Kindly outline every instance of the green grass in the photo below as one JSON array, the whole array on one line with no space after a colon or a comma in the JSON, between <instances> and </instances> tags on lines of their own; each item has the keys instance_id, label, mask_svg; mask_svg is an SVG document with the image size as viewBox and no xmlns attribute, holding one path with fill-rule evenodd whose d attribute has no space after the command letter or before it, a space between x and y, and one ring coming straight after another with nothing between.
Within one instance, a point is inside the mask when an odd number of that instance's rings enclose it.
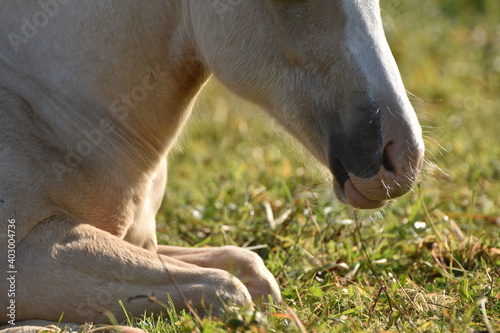
<instances>
[{"instance_id":1,"label":"green grass","mask_svg":"<svg viewBox=\"0 0 500 333\"><path fill-rule=\"evenodd\" d=\"M225 322L214 318L198 320L187 314L166 313L163 319L148 318L135 323L146 329L163 332L441 332L500 331L500 107L500 2L496 0L471 1L447 0L393 1L382 1L388 37L407 88L415 97L413 101L425 132L428 158L423 182L411 193L378 212L356 212L339 203L334 197L328 179L314 161L270 122L268 117L251 105L236 98L215 82L208 85L201 97L179 149L171 155L167 192L158 220L159 242L165 244L187 246L218 246L230 244L256 248L282 287L284 304L267 308L261 313L233 312ZM275 219L269 218L269 208Z\"/></svg>"}]
</instances>

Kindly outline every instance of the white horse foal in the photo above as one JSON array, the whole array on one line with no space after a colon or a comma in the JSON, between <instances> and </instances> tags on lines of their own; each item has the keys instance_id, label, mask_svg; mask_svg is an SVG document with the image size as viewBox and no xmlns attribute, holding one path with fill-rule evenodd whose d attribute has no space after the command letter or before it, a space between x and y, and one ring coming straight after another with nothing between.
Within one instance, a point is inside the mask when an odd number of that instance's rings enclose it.
<instances>
[{"instance_id":1,"label":"white horse foal","mask_svg":"<svg viewBox=\"0 0 500 333\"><path fill-rule=\"evenodd\" d=\"M166 157L189 115L194 98L212 73L235 93L261 106L334 173L337 197L356 208L376 208L407 192L418 178L424 151L420 125L405 93L401 78L384 36L378 0L151 0L147 1L115 0L78 1L62 0L4 1L0 14L0 270L5 276L0 279L0 323L13 328L30 319L57 321L64 311L63 321L107 323L109 311L120 321L125 319L118 300L134 315L162 312L162 307L142 296L153 295L165 303L169 295L178 310L187 308L203 313L210 310L219 311L226 303L251 307L254 300L271 296L279 303L281 294L274 278L255 253L235 247L193 249L156 245L155 215L160 206L166 183Z\"/></svg>"}]
</instances>

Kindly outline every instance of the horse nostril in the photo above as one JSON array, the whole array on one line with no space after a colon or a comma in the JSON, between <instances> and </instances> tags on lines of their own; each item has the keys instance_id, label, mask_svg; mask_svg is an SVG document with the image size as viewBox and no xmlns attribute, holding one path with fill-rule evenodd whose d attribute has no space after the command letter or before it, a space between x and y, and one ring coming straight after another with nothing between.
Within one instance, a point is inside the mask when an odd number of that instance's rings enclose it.
<instances>
[{"instance_id":1,"label":"horse nostril","mask_svg":"<svg viewBox=\"0 0 500 333\"><path fill-rule=\"evenodd\" d=\"M392 144L393 143L389 143L384 149L382 157L382 162L385 169L390 172L394 172L395 170L395 168L391 159L389 148Z\"/></svg>"}]
</instances>

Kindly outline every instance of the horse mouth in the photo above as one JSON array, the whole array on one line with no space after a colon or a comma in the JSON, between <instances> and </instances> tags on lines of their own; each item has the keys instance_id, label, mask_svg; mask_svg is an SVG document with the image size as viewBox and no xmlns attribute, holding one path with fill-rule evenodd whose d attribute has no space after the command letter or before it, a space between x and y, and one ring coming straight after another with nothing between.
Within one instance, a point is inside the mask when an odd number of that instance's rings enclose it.
<instances>
[{"instance_id":1,"label":"horse mouth","mask_svg":"<svg viewBox=\"0 0 500 333\"><path fill-rule=\"evenodd\" d=\"M364 209L374 209L382 207L387 203L387 200L374 200L367 197L357 188L340 160L334 159L331 165L331 170L334 176L334 190L337 197L342 202L355 208Z\"/></svg>"}]
</instances>

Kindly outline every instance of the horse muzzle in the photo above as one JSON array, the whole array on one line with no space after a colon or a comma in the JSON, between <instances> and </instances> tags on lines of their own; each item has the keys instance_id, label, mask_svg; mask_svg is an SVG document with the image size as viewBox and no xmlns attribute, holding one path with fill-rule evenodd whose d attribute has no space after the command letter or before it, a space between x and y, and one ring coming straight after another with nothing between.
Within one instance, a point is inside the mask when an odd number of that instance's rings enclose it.
<instances>
[{"instance_id":1,"label":"horse muzzle","mask_svg":"<svg viewBox=\"0 0 500 333\"><path fill-rule=\"evenodd\" d=\"M419 179L424 159L424 145L419 124L415 117L404 118L396 117L392 114L386 115L378 113L369 121L364 122L365 126L357 131L350 131L358 134L346 134L332 138L329 160L329 166L334 178L334 189L337 197L343 202L356 208L365 209L372 209L379 208L385 205L389 199L401 196L409 191ZM365 135L360 135L360 130Z\"/></svg>"}]
</instances>

